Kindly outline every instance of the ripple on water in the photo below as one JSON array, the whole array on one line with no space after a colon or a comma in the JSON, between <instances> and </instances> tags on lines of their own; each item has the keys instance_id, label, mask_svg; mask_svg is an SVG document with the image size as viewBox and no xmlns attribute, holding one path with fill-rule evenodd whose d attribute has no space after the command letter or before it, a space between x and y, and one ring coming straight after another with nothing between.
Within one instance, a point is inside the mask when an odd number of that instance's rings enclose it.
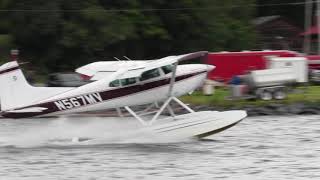
<instances>
[{"instance_id":1,"label":"ripple on water","mask_svg":"<svg viewBox=\"0 0 320 180\"><path fill-rule=\"evenodd\" d=\"M209 179L213 178L222 179L320 179L320 144L318 140L320 136L320 116L267 116L265 117L254 117L248 118L229 130L201 141L188 140L184 141L168 141L157 138L151 135L147 138L127 139L136 135L132 130L138 130L138 125L132 121L121 123L112 119L102 118L91 118L87 117L74 119L48 119L34 120L30 119L10 121L2 118L0 128L0 178L11 179L134 179ZM101 140L94 143L79 142L71 142L74 137L81 137Z\"/></svg>"}]
</instances>

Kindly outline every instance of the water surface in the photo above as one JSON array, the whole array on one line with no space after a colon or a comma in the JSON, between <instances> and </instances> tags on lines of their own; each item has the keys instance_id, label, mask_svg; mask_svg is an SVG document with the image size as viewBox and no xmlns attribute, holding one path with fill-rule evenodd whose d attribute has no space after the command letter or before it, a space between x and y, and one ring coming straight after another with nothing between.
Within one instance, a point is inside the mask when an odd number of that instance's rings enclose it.
<instances>
[{"instance_id":1,"label":"water surface","mask_svg":"<svg viewBox=\"0 0 320 180\"><path fill-rule=\"evenodd\" d=\"M210 137L207 141L184 140L178 139L164 139L151 134L139 132L139 124L133 120L125 120L110 118L87 117L81 118L37 119L21 119L17 120L7 119L0 119L0 179L133 179L245 179L320 179L320 116L270 116L248 118L229 130ZM92 139L86 142L82 140Z\"/></svg>"}]
</instances>

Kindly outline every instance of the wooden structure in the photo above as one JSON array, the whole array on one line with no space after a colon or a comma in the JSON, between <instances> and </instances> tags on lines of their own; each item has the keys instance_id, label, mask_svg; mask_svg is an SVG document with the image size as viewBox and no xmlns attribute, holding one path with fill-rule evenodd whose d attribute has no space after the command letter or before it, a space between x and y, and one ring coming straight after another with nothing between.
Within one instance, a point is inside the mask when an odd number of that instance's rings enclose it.
<instances>
[{"instance_id":1,"label":"wooden structure","mask_svg":"<svg viewBox=\"0 0 320 180\"><path fill-rule=\"evenodd\" d=\"M294 50L299 51L302 49L303 37L299 34L303 31L299 27L290 22L288 19L278 15L270 16L259 17L253 20L252 22L254 25L258 35L257 40L257 48L260 49L273 49L271 50L281 49Z\"/></svg>"}]
</instances>

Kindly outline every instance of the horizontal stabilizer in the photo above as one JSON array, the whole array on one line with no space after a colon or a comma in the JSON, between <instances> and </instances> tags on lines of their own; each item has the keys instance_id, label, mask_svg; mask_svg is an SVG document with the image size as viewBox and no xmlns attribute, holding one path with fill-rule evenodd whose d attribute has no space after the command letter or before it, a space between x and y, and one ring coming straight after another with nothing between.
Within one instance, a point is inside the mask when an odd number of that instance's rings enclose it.
<instances>
[{"instance_id":1,"label":"horizontal stabilizer","mask_svg":"<svg viewBox=\"0 0 320 180\"><path fill-rule=\"evenodd\" d=\"M13 110L7 111L5 112L16 113L21 113L36 112L43 112L43 111L48 109L49 108L39 107L33 107L29 108L26 108L17 110Z\"/></svg>"}]
</instances>

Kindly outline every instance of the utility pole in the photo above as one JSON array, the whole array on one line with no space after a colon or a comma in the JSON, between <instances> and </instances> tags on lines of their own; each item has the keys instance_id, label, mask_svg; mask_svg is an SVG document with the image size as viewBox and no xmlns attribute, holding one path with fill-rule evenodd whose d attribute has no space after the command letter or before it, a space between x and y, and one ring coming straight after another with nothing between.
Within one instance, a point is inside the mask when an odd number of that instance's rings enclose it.
<instances>
[{"instance_id":1,"label":"utility pole","mask_svg":"<svg viewBox=\"0 0 320 180\"><path fill-rule=\"evenodd\" d=\"M305 22L304 26L305 32L309 29L311 25L312 15L313 0L306 0L305 3ZM304 38L303 51L305 54L309 54L310 52L310 37L312 36L308 35L304 35Z\"/></svg>"},{"instance_id":2,"label":"utility pole","mask_svg":"<svg viewBox=\"0 0 320 180\"><path fill-rule=\"evenodd\" d=\"M318 39L318 55L320 55L320 1L318 0L317 3L317 9L316 7L317 11L317 29L318 31L317 33L318 37L317 35Z\"/></svg>"}]
</instances>

